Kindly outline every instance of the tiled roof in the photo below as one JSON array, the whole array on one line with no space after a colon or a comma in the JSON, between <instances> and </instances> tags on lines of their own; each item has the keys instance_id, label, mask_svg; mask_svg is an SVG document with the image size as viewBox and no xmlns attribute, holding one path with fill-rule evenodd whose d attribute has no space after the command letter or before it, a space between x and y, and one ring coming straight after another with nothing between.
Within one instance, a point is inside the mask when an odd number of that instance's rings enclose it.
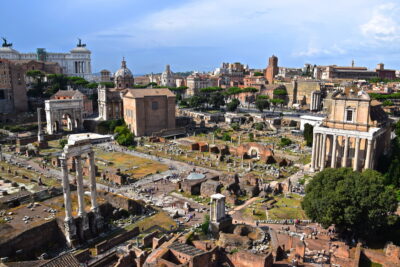
<instances>
[{"instance_id":1,"label":"tiled roof","mask_svg":"<svg viewBox=\"0 0 400 267\"><path fill-rule=\"evenodd\" d=\"M43 264L38 266L39 267L80 267L80 263L78 261L72 254L68 253L66 253L51 260Z\"/></svg>"}]
</instances>

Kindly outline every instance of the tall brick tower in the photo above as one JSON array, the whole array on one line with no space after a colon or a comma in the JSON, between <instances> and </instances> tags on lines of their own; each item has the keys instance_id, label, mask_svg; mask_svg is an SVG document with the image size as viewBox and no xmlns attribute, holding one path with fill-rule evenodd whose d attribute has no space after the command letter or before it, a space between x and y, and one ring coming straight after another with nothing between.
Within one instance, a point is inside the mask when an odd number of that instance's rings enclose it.
<instances>
[{"instance_id":1,"label":"tall brick tower","mask_svg":"<svg viewBox=\"0 0 400 267\"><path fill-rule=\"evenodd\" d=\"M274 79L274 76L278 74L279 70L278 65L278 58L274 55L272 55L269 59L267 69L266 67L265 76L269 84L272 84Z\"/></svg>"}]
</instances>

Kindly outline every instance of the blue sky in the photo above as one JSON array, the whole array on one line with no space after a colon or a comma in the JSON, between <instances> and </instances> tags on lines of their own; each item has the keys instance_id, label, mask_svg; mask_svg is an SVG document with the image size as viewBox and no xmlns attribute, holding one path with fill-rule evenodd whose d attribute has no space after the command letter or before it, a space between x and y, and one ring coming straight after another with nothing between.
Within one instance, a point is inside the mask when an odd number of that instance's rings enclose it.
<instances>
[{"instance_id":1,"label":"blue sky","mask_svg":"<svg viewBox=\"0 0 400 267\"><path fill-rule=\"evenodd\" d=\"M357 65L374 68L377 63L384 62L387 68L400 69L400 0L394 0L262 0L53 0L14 0L1 2L0 35L8 38L14 45L14 49L23 52L33 51L40 46L51 52L66 52L75 46L79 36L92 52L93 71L97 72L104 68L114 71L119 68L121 57L125 56L129 67L136 74L155 72L161 72L166 64L170 64L173 71L200 70L212 70L223 62L243 62L254 68L265 67L268 57L273 54L279 56L279 66L299 67L306 63L322 65L327 64L350 65L353 58Z\"/></svg>"}]
</instances>

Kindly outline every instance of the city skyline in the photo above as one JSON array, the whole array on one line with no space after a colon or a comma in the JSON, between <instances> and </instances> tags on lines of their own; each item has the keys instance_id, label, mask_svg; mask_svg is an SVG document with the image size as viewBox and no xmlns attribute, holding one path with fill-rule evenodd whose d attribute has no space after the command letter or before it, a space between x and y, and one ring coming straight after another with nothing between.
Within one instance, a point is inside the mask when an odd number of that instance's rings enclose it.
<instances>
[{"instance_id":1,"label":"city skyline","mask_svg":"<svg viewBox=\"0 0 400 267\"><path fill-rule=\"evenodd\" d=\"M129 67L135 75L163 71L166 64L170 64L173 71L210 71L224 62L241 62L253 68L265 68L269 56L275 53L279 58L279 65L287 67L301 67L305 63L321 65L332 64L349 66L354 58L356 66L366 66L373 69L379 62L384 62L387 68L399 69L400 53L397 48L400 41L400 25L396 20L400 12L400 5L392 1L340 1L334 4L324 3L317 1L284 1L277 3L253 1L229 1L221 0L185 1L177 0L166 2L153 0L145 2L121 0L113 1L60 1L56 3L47 0L41 1L41 5L19 0L2 4L5 10L17 9L18 13L7 12L0 20L3 25L9 25L0 34L14 44L13 48L21 52L33 52L40 47L46 48L48 52L66 52L73 48L80 37L92 52L93 72L98 72L102 69L108 69L113 72L119 68L121 59L124 55ZM66 23L69 27L60 27Z\"/></svg>"}]
</instances>

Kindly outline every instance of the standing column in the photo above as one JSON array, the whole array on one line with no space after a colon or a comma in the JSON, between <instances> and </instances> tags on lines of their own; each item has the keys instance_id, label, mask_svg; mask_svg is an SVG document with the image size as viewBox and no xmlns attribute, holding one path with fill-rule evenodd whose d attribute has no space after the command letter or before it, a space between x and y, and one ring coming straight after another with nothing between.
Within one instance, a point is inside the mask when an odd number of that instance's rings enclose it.
<instances>
[{"instance_id":1,"label":"standing column","mask_svg":"<svg viewBox=\"0 0 400 267\"><path fill-rule=\"evenodd\" d=\"M315 167L316 155L316 145L317 137L317 133L314 132L313 135L312 153L311 162L311 170L314 171L315 171L316 165Z\"/></svg>"},{"instance_id":2,"label":"standing column","mask_svg":"<svg viewBox=\"0 0 400 267\"><path fill-rule=\"evenodd\" d=\"M88 154L89 156L89 167L90 183L91 203L91 210L95 212L99 211L98 210L97 198L96 181L95 165L94 152L92 151Z\"/></svg>"},{"instance_id":3,"label":"standing column","mask_svg":"<svg viewBox=\"0 0 400 267\"><path fill-rule=\"evenodd\" d=\"M321 167L320 168L321 171L324 170L325 166L326 149L326 140L327 134L324 133L323 135L322 142L321 159L321 164L320 162Z\"/></svg>"},{"instance_id":4,"label":"standing column","mask_svg":"<svg viewBox=\"0 0 400 267\"><path fill-rule=\"evenodd\" d=\"M337 141L337 136L335 135L331 136L333 137L332 154L331 159L331 168L336 168L336 153L337 155L336 151Z\"/></svg>"},{"instance_id":5,"label":"standing column","mask_svg":"<svg viewBox=\"0 0 400 267\"><path fill-rule=\"evenodd\" d=\"M358 166L359 154L360 143L360 139L358 136L356 139L355 149L355 153L353 165L353 170L356 171L358 170Z\"/></svg>"},{"instance_id":6,"label":"standing column","mask_svg":"<svg viewBox=\"0 0 400 267\"><path fill-rule=\"evenodd\" d=\"M70 191L68 168L67 163L67 159L63 157L64 158L60 158L61 167L62 173L62 178L63 194L64 198L65 214L65 221L69 221L73 218L72 217L71 196Z\"/></svg>"},{"instance_id":7,"label":"standing column","mask_svg":"<svg viewBox=\"0 0 400 267\"><path fill-rule=\"evenodd\" d=\"M319 168L320 152L320 133L317 133L316 137L315 146L316 144L315 157L315 169L318 169Z\"/></svg>"},{"instance_id":8,"label":"standing column","mask_svg":"<svg viewBox=\"0 0 400 267\"><path fill-rule=\"evenodd\" d=\"M79 217L83 217L85 214L84 192L83 183L82 169L81 160L81 156L77 156L76 155L75 160L76 177L77 183L78 205L78 215Z\"/></svg>"},{"instance_id":9,"label":"standing column","mask_svg":"<svg viewBox=\"0 0 400 267\"><path fill-rule=\"evenodd\" d=\"M372 168L371 167L371 156L372 146L373 140L367 140L367 150L365 164L364 169Z\"/></svg>"},{"instance_id":10,"label":"standing column","mask_svg":"<svg viewBox=\"0 0 400 267\"><path fill-rule=\"evenodd\" d=\"M344 157L343 158L342 167L347 167L348 152L349 148L349 138L348 136L344 136L345 140L344 155L343 155Z\"/></svg>"}]
</instances>

